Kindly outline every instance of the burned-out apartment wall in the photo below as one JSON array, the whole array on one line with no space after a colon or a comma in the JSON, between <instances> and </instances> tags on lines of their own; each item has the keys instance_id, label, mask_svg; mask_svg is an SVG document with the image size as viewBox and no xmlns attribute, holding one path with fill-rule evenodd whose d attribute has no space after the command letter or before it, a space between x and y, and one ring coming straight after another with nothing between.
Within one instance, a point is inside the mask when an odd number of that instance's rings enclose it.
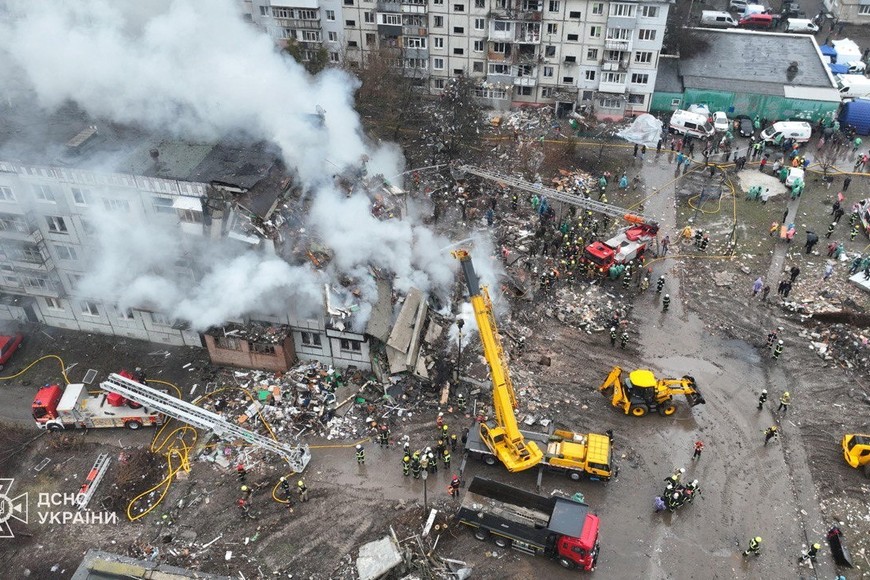
<instances>
[{"instance_id":1,"label":"burned-out apartment wall","mask_svg":"<svg viewBox=\"0 0 870 580\"><path fill-rule=\"evenodd\" d=\"M206 333L203 338L211 360L214 364L244 368L263 369L275 372L285 372L295 364L296 359L292 335L288 335L282 342L273 343L253 343L237 337L227 336L214 336Z\"/></svg>"}]
</instances>

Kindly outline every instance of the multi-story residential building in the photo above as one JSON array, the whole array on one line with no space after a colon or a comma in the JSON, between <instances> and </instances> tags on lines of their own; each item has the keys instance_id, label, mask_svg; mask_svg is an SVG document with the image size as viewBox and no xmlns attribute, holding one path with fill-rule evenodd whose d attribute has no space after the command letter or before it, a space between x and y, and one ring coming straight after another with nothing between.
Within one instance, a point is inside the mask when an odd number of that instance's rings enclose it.
<instances>
[{"instance_id":1,"label":"multi-story residential building","mask_svg":"<svg viewBox=\"0 0 870 580\"><path fill-rule=\"evenodd\" d=\"M590 108L598 118L620 118L649 110L668 13L672 0L618 1L578 0L341 0L341 4L326 11L344 28L328 32L330 60L358 67L373 50L396 49L396 65L436 94L451 76L466 75L480 81L476 93L489 105L496 108L546 104L556 106L560 114L579 108ZM300 5L318 0L253 0L251 19L278 40L298 37L299 30L276 25L274 14L290 10L311 10Z\"/></svg>"}]
</instances>

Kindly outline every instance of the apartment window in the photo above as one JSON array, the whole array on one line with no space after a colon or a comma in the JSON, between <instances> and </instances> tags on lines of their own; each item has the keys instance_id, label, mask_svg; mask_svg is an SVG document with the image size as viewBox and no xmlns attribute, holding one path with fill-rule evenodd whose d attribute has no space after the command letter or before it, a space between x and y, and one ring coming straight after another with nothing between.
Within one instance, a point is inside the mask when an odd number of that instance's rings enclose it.
<instances>
[{"instance_id":1,"label":"apartment window","mask_svg":"<svg viewBox=\"0 0 870 580\"><path fill-rule=\"evenodd\" d=\"M543 69L543 76L546 77L553 77L554 75L554 67L550 66L544 66Z\"/></svg>"},{"instance_id":2,"label":"apartment window","mask_svg":"<svg viewBox=\"0 0 870 580\"><path fill-rule=\"evenodd\" d=\"M434 37L433 40L435 49L443 49L444 47L444 38L440 37Z\"/></svg>"},{"instance_id":3,"label":"apartment window","mask_svg":"<svg viewBox=\"0 0 870 580\"><path fill-rule=\"evenodd\" d=\"M485 29L485 19L483 18L475 18L474 23L474 29L480 31L481 31Z\"/></svg>"},{"instance_id":4,"label":"apartment window","mask_svg":"<svg viewBox=\"0 0 870 580\"><path fill-rule=\"evenodd\" d=\"M80 218L80 222L82 227L82 232L87 236L93 236L96 232L96 231L89 219L84 218Z\"/></svg>"},{"instance_id":5,"label":"apartment window","mask_svg":"<svg viewBox=\"0 0 870 580\"><path fill-rule=\"evenodd\" d=\"M358 45L357 41L348 41L348 48L357 48L358 46Z\"/></svg>"},{"instance_id":6,"label":"apartment window","mask_svg":"<svg viewBox=\"0 0 870 580\"><path fill-rule=\"evenodd\" d=\"M475 0L475 8L481 8L481 9L486 7L485 0Z\"/></svg>"},{"instance_id":7,"label":"apartment window","mask_svg":"<svg viewBox=\"0 0 870 580\"><path fill-rule=\"evenodd\" d=\"M81 314L91 316L99 316L99 309L95 302L85 301L80 303L81 309Z\"/></svg>"},{"instance_id":8,"label":"apartment window","mask_svg":"<svg viewBox=\"0 0 870 580\"><path fill-rule=\"evenodd\" d=\"M433 88L436 89L443 89L445 85L445 79L441 78L437 78L433 80Z\"/></svg>"},{"instance_id":9,"label":"apartment window","mask_svg":"<svg viewBox=\"0 0 870 580\"><path fill-rule=\"evenodd\" d=\"M559 12L560 8L560 4L559 0L550 0L548 6L548 11L551 12Z\"/></svg>"},{"instance_id":10,"label":"apartment window","mask_svg":"<svg viewBox=\"0 0 870 580\"><path fill-rule=\"evenodd\" d=\"M631 40L632 30L628 29L618 28L608 28L607 30L606 39L611 40Z\"/></svg>"},{"instance_id":11,"label":"apartment window","mask_svg":"<svg viewBox=\"0 0 870 580\"><path fill-rule=\"evenodd\" d=\"M51 187L47 185L34 185L34 191L36 198L42 201L51 202L55 202L55 198L54 193Z\"/></svg>"},{"instance_id":12,"label":"apartment window","mask_svg":"<svg viewBox=\"0 0 870 580\"><path fill-rule=\"evenodd\" d=\"M579 34L567 34L566 38L568 42L569 41L579 41Z\"/></svg>"},{"instance_id":13,"label":"apartment window","mask_svg":"<svg viewBox=\"0 0 870 580\"><path fill-rule=\"evenodd\" d=\"M327 21L335 21L335 11L333 10L326 10L325 12Z\"/></svg>"},{"instance_id":14,"label":"apartment window","mask_svg":"<svg viewBox=\"0 0 870 580\"><path fill-rule=\"evenodd\" d=\"M171 320L166 315L161 313L151 312L150 315L151 321L156 325L171 326Z\"/></svg>"},{"instance_id":15,"label":"apartment window","mask_svg":"<svg viewBox=\"0 0 870 580\"><path fill-rule=\"evenodd\" d=\"M641 6L641 16L647 18L656 18L658 15L659 8L655 6Z\"/></svg>"},{"instance_id":16,"label":"apartment window","mask_svg":"<svg viewBox=\"0 0 870 580\"><path fill-rule=\"evenodd\" d=\"M464 27L454 27L453 30L454 34L464 34Z\"/></svg>"},{"instance_id":17,"label":"apartment window","mask_svg":"<svg viewBox=\"0 0 870 580\"><path fill-rule=\"evenodd\" d=\"M26 221L23 216L11 214L0 214L0 231L6 231L24 233L29 233L29 229Z\"/></svg>"},{"instance_id":18,"label":"apartment window","mask_svg":"<svg viewBox=\"0 0 870 580\"><path fill-rule=\"evenodd\" d=\"M329 31L328 34L328 41L333 42L337 42L338 39L337 32L333 31Z\"/></svg>"},{"instance_id":19,"label":"apartment window","mask_svg":"<svg viewBox=\"0 0 870 580\"><path fill-rule=\"evenodd\" d=\"M541 87L541 91L540 94L541 98L552 98L553 88L551 87Z\"/></svg>"},{"instance_id":20,"label":"apartment window","mask_svg":"<svg viewBox=\"0 0 870 580\"><path fill-rule=\"evenodd\" d=\"M558 34L558 24L556 23L548 23L546 28L547 34Z\"/></svg>"},{"instance_id":21,"label":"apartment window","mask_svg":"<svg viewBox=\"0 0 870 580\"><path fill-rule=\"evenodd\" d=\"M601 108L614 109L620 109L622 103L620 99L616 98L603 98L598 100L599 105Z\"/></svg>"},{"instance_id":22,"label":"apartment window","mask_svg":"<svg viewBox=\"0 0 870 580\"><path fill-rule=\"evenodd\" d=\"M445 0L433 0L433 4L436 5L443 5L444 1Z\"/></svg>"},{"instance_id":23,"label":"apartment window","mask_svg":"<svg viewBox=\"0 0 870 580\"><path fill-rule=\"evenodd\" d=\"M608 72L604 72L601 81L607 83L615 83L620 84L625 82L625 73Z\"/></svg>"},{"instance_id":24,"label":"apartment window","mask_svg":"<svg viewBox=\"0 0 870 580\"><path fill-rule=\"evenodd\" d=\"M303 331L301 334L302 338L302 342L303 346L307 346L312 347L312 346L321 347L322 345L321 335L319 333L309 332Z\"/></svg>"},{"instance_id":25,"label":"apartment window","mask_svg":"<svg viewBox=\"0 0 870 580\"><path fill-rule=\"evenodd\" d=\"M341 350L345 351L354 352L361 352L361 342L359 341L345 339L341 339L340 344Z\"/></svg>"},{"instance_id":26,"label":"apartment window","mask_svg":"<svg viewBox=\"0 0 870 580\"><path fill-rule=\"evenodd\" d=\"M612 17L634 17L635 13L636 5L632 4L615 3L611 3L610 8L609 15Z\"/></svg>"},{"instance_id":27,"label":"apartment window","mask_svg":"<svg viewBox=\"0 0 870 580\"><path fill-rule=\"evenodd\" d=\"M65 221L63 217L51 216L45 216L48 226L49 231L55 233L68 233L67 227Z\"/></svg>"},{"instance_id":28,"label":"apartment window","mask_svg":"<svg viewBox=\"0 0 870 580\"><path fill-rule=\"evenodd\" d=\"M353 6L354 4L353 0L344 0L343 4L347 6Z\"/></svg>"},{"instance_id":29,"label":"apartment window","mask_svg":"<svg viewBox=\"0 0 870 580\"><path fill-rule=\"evenodd\" d=\"M134 320L134 315L132 309L122 309L115 306L115 309L117 316L120 320Z\"/></svg>"},{"instance_id":30,"label":"apartment window","mask_svg":"<svg viewBox=\"0 0 870 580\"><path fill-rule=\"evenodd\" d=\"M241 351L241 342L238 338L230 336L215 336L214 339L216 347L221 349L228 350L232 350Z\"/></svg>"},{"instance_id":31,"label":"apartment window","mask_svg":"<svg viewBox=\"0 0 870 580\"><path fill-rule=\"evenodd\" d=\"M351 28L355 27L355 20L346 20L345 23L346 26Z\"/></svg>"},{"instance_id":32,"label":"apartment window","mask_svg":"<svg viewBox=\"0 0 870 580\"><path fill-rule=\"evenodd\" d=\"M654 41L656 38L656 30L652 29L639 29L638 34L638 39L642 41Z\"/></svg>"},{"instance_id":33,"label":"apartment window","mask_svg":"<svg viewBox=\"0 0 870 580\"><path fill-rule=\"evenodd\" d=\"M373 12L368 12L364 12L364 23L375 23L375 17ZM399 24L399 19L398 15L395 15L394 22L388 22L387 19L388 16L394 16L392 15L384 15L385 20L384 24Z\"/></svg>"},{"instance_id":34,"label":"apartment window","mask_svg":"<svg viewBox=\"0 0 870 580\"><path fill-rule=\"evenodd\" d=\"M573 77L565 76L564 78L563 76L562 83L565 84L573 84L574 80Z\"/></svg>"},{"instance_id":35,"label":"apartment window","mask_svg":"<svg viewBox=\"0 0 870 580\"><path fill-rule=\"evenodd\" d=\"M15 201L15 197L12 188L5 186L0 186L0 201Z\"/></svg>"},{"instance_id":36,"label":"apartment window","mask_svg":"<svg viewBox=\"0 0 870 580\"><path fill-rule=\"evenodd\" d=\"M318 20L317 11L315 10L297 10L297 18L303 20Z\"/></svg>"},{"instance_id":37,"label":"apartment window","mask_svg":"<svg viewBox=\"0 0 870 580\"><path fill-rule=\"evenodd\" d=\"M483 52L484 50L484 41L480 40L475 40L473 43L473 48L474 52Z\"/></svg>"},{"instance_id":38,"label":"apartment window","mask_svg":"<svg viewBox=\"0 0 870 580\"><path fill-rule=\"evenodd\" d=\"M598 58L599 51L595 48L589 48L591 49L587 49L587 53L586 58L588 60L597 60Z\"/></svg>"},{"instance_id":39,"label":"apartment window","mask_svg":"<svg viewBox=\"0 0 870 580\"><path fill-rule=\"evenodd\" d=\"M629 94L628 99L629 104L639 105L643 105L645 100L645 95L641 94Z\"/></svg>"},{"instance_id":40,"label":"apartment window","mask_svg":"<svg viewBox=\"0 0 870 580\"><path fill-rule=\"evenodd\" d=\"M483 61L474 61L473 64L473 72L478 73L482 73L484 70L484 65Z\"/></svg>"},{"instance_id":41,"label":"apartment window","mask_svg":"<svg viewBox=\"0 0 870 580\"><path fill-rule=\"evenodd\" d=\"M104 203L105 209L110 211L129 212L130 208L129 202L127 200L111 199L103 199Z\"/></svg>"},{"instance_id":42,"label":"apartment window","mask_svg":"<svg viewBox=\"0 0 870 580\"><path fill-rule=\"evenodd\" d=\"M266 17L270 16L270 7L268 6L260 6L259 11L260 9L260 14L262 17Z\"/></svg>"},{"instance_id":43,"label":"apartment window","mask_svg":"<svg viewBox=\"0 0 870 580\"><path fill-rule=\"evenodd\" d=\"M631 77L631 84L648 84L649 79L649 75L645 73L633 73Z\"/></svg>"},{"instance_id":44,"label":"apartment window","mask_svg":"<svg viewBox=\"0 0 870 580\"><path fill-rule=\"evenodd\" d=\"M455 55L463 55L464 53L464 49L462 48L454 48L453 53Z\"/></svg>"},{"instance_id":45,"label":"apartment window","mask_svg":"<svg viewBox=\"0 0 870 580\"><path fill-rule=\"evenodd\" d=\"M493 45L492 52L502 54L506 52L506 43L498 42L494 42Z\"/></svg>"},{"instance_id":46,"label":"apartment window","mask_svg":"<svg viewBox=\"0 0 870 580\"><path fill-rule=\"evenodd\" d=\"M532 94L532 87L526 86L521 86L517 88L517 94L521 95L522 96L531 96Z\"/></svg>"},{"instance_id":47,"label":"apartment window","mask_svg":"<svg viewBox=\"0 0 870 580\"><path fill-rule=\"evenodd\" d=\"M585 73L585 80L590 81L594 81L596 78L596 71L592 70L586 70Z\"/></svg>"},{"instance_id":48,"label":"apartment window","mask_svg":"<svg viewBox=\"0 0 870 580\"><path fill-rule=\"evenodd\" d=\"M332 63L338 63L340 62L339 53L337 52L329 52L329 61Z\"/></svg>"},{"instance_id":49,"label":"apartment window","mask_svg":"<svg viewBox=\"0 0 870 580\"><path fill-rule=\"evenodd\" d=\"M444 68L444 59L442 58L434 58L433 61L433 69L436 70L443 70Z\"/></svg>"},{"instance_id":50,"label":"apartment window","mask_svg":"<svg viewBox=\"0 0 870 580\"><path fill-rule=\"evenodd\" d=\"M174 214L176 209L173 206L173 199L169 197L155 196L152 203L154 211L157 213L161 213Z\"/></svg>"},{"instance_id":51,"label":"apartment window","mask_svg":"<svg viewBox=\"0 0 870 580\"><path fill-rule=\"evenodd\" d=\"M569 14L569 18L575 19L581 19L583 14L579 11L570 11Z\"/></svg>"},{"instance_id":52,"label":"apartment window","mask_svg":"<svg viewBox=\"0 0 870 580\"><path fill-rule=\"evenodd\" d=\"M74 187L70 189L73 196L74 202L79 205L87 205L86 198L87 191L81 188Z\"/></svg>"},{"instance_id":53,"label":"apartment window","mask_svg":"<svg viewBox=\"0 0 870 580\"><path fill-rule=\"evenodd\" d=\"M63 310L63 306L59 299L47 297L44 298L46 305L49 309L56 310Z\"/></svg>"},{"instance_id":54,"label":"apartment window","mask_svg":"<svg viewBox=\"0 0 870 580\"><path fill-rule=\"evenodd\" d=\"M276 353L275 346L271 344L255 343L250 343L251 351L257 354L264 355L270 355L274 356Z\"/></svg>"},{"instance_id":55,"label":"apartment window","mask_svg":"<svg viewBox=\"0 0 870 580\"><path fill-rule=\"evenodd\" d=\"M648 64L652 62L653 53L649 51L639 51L635 53L634 62L640 64Z\"/></svg>"},{"instance_id":56,"label":"apartment window","mask_svg":"<svg viewBox=\"0 0 870 580\"><path fill-rule=\"evenodd\" d=\"M275 18L286 19L292 18L292 9L288 8L281 8L277 7L272 9L272 13Z\"/></svg>"},{"instance_id":57,"label":"apartment window","mask_svg":"<svg viewBox=\"0 0 870 580\"><path fill-rule=\"evenodd\" d=\"M576 63L576 56L572 55L566 55L565 58L565 62L568 63Z\"/></svg>"},{"instance_id":58,"label":"apartment window","mask_svg":"<svg viewBox=\"0 0 870 580\"><path fill-rule=\"evenodd\" d=\"M495 21L493 25L494 31L499 32L510 32L512 29L512 23L505 21Z\"/></svg>"},{"instance_id":59,"label":"apartment window","mask_svg":"<svg viewBox=\"0 0 870 580\"><path fill-rule=\"evenodd\" d=\"M593 3L592 6L592 14L595 15L603 15L604 11L604 3Z\"/></svg>"},{"instance_id":60,"label":"apartment window","mask_svg":"<svg viewBox=\"0 0 870 580\"><path fill-rule=\"evenodd\" d=\"M490 63L488 66L488 74L496 74L505 75L510 74L510 66L506 64Z\"/></svg>"},{"instance_id":61,"label":"apartment window","mask_svg":"<svg viewBox=\"0 0 870 580\"><path fill-rule=\"evenodd\" d=\"M188 223L193 223L195 224L202 223L202 212L196 211L189 209L179 208L175 210L178 217L181 222Z\"/></svg>"},{"instance_id":62,"label":"apartment window","mask_svg":"<svg viewBox=\"0 0 870 580\"><path fill-rule=\"evenodd\" d=\"M556 52L556 46L554 45L549 45L545 46L545 56L548 57L554 57Z\"/></svg>"},{"instance_id":63,"label":"apartment window","mask_svg":"<svg viewBox=\"0 0 870 580\"><path fill-rule=\"evenodd\" d=\"M58 244L54 246L59 259L62 260L74 261L78 259L74 247L63 245Z\"/></svg>"},{"instance_id":64,"label":"apartment window","mask_svg":"<svg viewBox=\"0 0 870 580\"><path fill-rule=\"evenodd\" d=\"M426 38L422 37L404 37L404 48L421 48L423 49L427 48Z\"/></svg>"},{"instance_id":65,"label":"apartment window","mask_svg":"<svg viewBox=\"0 0 870 580\"><path fill-rule=\"evenodd\" d=\"M444 25L444 17L442 16L434 16L434 19L433 28L442 28Z\"/></svg>"},{"instance_id":66,"label":"apartment window","mask_svg":"<svg viewBox=\"0 0 870 580\"><path fill-rule=\"evenodd\" d=\"M590 26L589 29L589 37L592 38L600 38L602 33L602 27L600 26Z\"/></svg>"},{"instance_id":67,"label":"apartment window","mask_svg":"<svg viewBox=\"0 0 870 580\"><path fill-rule=\"evenodd\" d=\"M376 35L373 33L366 33L365 38L365 42L367 46L374 46L376 43ZM352 46L357 46L355 40L352 44ZM350 42L349 45L351 44Z\"/></svg>"},{"instance_id":68,"label":"apartment window","mask_svg":"<svg viewBox=\"0 0 870 580\"><path fill-rule=\"evenodd\" d=\"M453 7L455 12L464 12L464 5L460 4L454 4L454 6Z\"/></svg>"}]
</instances>

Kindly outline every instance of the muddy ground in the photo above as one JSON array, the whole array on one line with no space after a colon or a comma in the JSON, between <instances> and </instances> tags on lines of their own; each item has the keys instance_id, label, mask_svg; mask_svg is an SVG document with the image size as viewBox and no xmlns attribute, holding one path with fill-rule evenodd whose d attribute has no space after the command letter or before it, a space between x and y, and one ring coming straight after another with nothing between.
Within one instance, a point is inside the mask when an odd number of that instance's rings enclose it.
<instances>
[{"instance_id":1,"label":"muddy ground","mask_svg":"<svg viewBox=\"0 0 870 580\"><path fill-rule=\"evenodd\" d=\"M846 292L853 308L867 310L867 295L845 288L843 263L830 283L820 284L823 257L802 254L802 236L792 249L767 236L767 226L780 218L787 200L775 198L765 206L728 193L695 211L688 200L717 181L697 171L676 179L667 152L641 162L616 146L600 159L607 170L641 174L643 190L610 200L627 206L643 198L647 214L657 217L672 240L687 221L712 233L707 255L683 245L668 259L651 262L653 279L664 273L673 305L662 314L659 296L611 282L576 281L572 288L578 299L607 292L612 306L628 310L630 339L627 349L611 348L606 332L587 332L555 316L566 295L539 291L531 301L512 298L512 313L499 320L503 332L528 335L523 353L506 340L522 412L550 417L560 426L579 431L613 430L621 474L611 483L575 482L549 473L543 476L543 492L582 493L602 521L599 578L834 578L835 569L825 548L816 571L796 565L803 544L822 540L827 527L840 521L860 569L840 572L852 579L870 570L863 551L870 540L866 479L843 462L838 440L845 431L868 431L867 378L812 353L799 332L824 330L817 323L780 308L774 291L767 304L749 295L752 282L759 274L767 279L796 262L803 269L795 289L821 300ZM92 547L139 556L149 552L167 563L246 578L273 577L350 578L358 546L394 530L401 540L419 532L424 519L422 481L402 477L398 446L382 449L368 443L366 466L357 466L350 441L311 440L313 459L305 474L312 501L289 509L271 499L271 490L282 473L277 462L259 463L247 479L254 488L251 517L243 517L235 505L239 483L233 471L194 461L191 473L176 483L153 514L132 524L124 518L125 502L134 493L128 467L136 449L149 446L151 433L108 430L85 434L39 437L28 421L30 400L38 385L59 380L59 364L50 359L0 387L0 415L14 426L3 429L0 477L15 477L15 492L75 492L99 451L126 458L127 466L115 461L94 503L120 516L113 526L59 526L12 523L16 538L4 541L0 562L12 577L68 578L84 551ZM61 353L74 382L90 367L104 375L121 367L146 366L150 376L179 384L184 392L215 377L203 351L32 328L26 345L6 371L11 375L46 353ZM470 563L477 578L575 578L554 563L481 543L448 519L456 506L444 491L451 474L443 469L426 484L428 504L440 509L437 554ZM651 368L664 376L694 375L708 403L691 409L682 401L675 416L634 418L620 414L595 390L612 366ZM681 465L702 484L703 499L673 514L653 514L652 501L667 474ZM414 448L432 444L437 405L430 400L393 424L393 437L408 433ZM804 225L821 229L833 189L811 180L801 199L790 204ZM534 490L536 472L514 474L471 461L463 477L482 475ZM488 230L481 222L461 224L456 207L448 209L440 227L462 240L470 229ZM786 351L776 362L764 346L767 329L782 325ZM463 353L467 373L483 380L486 372L474 345ZM762 557L748 561L739 554L755 534L764 537ZM721 257L736 214L738 229L737 258ZM579 168L599 162L599 148L577 150ZM775 412L778 395L788 388L794 401L786 416ZM784 436L765 448L762 431L775 423ZM471 417L447 411L448 423L455 428L471 424ZM707 445L699 462L691 462L693 442L700 439ZM163 465L142 474L142 485L162 478ZM756 400L762 387L772 394L766 408L757 411ZM855 177L849 193L865 192L867 178ZM713 275L732 273L731 285L716 286ZM845 240L855 252L868 242ZM518 216L532 222L531 210L522 207ZM52 461L38 473L34 469L45 457ZM365 413L353 407L349 412L363 422ZM38 546L43 557L30 557ZM122 480L131 488L114 488Z\"/></svg>"}]
</instances>

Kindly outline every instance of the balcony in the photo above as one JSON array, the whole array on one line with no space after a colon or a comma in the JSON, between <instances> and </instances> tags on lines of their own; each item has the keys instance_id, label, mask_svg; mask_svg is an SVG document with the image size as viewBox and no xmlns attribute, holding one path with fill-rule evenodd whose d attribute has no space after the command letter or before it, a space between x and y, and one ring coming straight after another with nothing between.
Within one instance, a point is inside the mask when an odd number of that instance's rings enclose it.
<instances>
[{"instance_id":1,"label":"balcony","mask_svg":"<svg viewBox=\"0 0 870 580\"><path fill-rule=\"evenodd\" d=\"M626 40L618 39L605 39L604 44L606 50L632 51L632 42L630 39Z\"/></svg>"},{"instance_id":2,"label":"balcony","mask_svg":"<svg viewBox=\"0 0 870 580\"><path fill-rule=\"evenodd\" d=\"M622 60L616 61L605 60L601 62L602 71L606 71L623 72L627 71L629 61L626 59Z\"/></svg>"},{"instance_id":3,"label":"balcony","mask_svg":"<svg viewBox=\"0 0 870 580\"><path fill-rule=\"evenodd\" d=\"M401 32L403 36L413 36L426 37L428 33L427 28L419 26L408 25L401 27Z\"/></svg>"},{"instance_id":4,"label":"balcony","mask_svg":"<svg viewBox=\"0 0 870 580\"><path fill-rule=\"evenodd\" d=\"M378 0L376 4L376 8L378 12L400 13L402 10L402 4L397 0Z\"/></svg>"},{"instance_id":5,"label":"balcony","mask_svg":"<svg viewBox=\"0 0 870 580\"><path fill-rule=\"evenodd\" d=\"M515 78L512 74L508 73L504 74L493 74L491 73L486 75L486 82L491 84L504 86L513 85L514 79Z\"/></svg>"},{"instance_id":6,"label":"balcony","mask_svg":"<svg viewBox=\"0 0 870 580\"><path fill-rule=\"evenodd\" d=\"M320 20L285 19L275 19L275 24L281 28L299 29L318 30L321 28Z\"/></svg>"},{"instance_id":7,"label":"balcony","mask_svg":"<svg viewBox=\"0 0 870 580\"><path fill-rule=\"evenodd\" d=\"M536 86L536 78L533 76L519 76L514 79L514 85L517 86L532 87Z\"/></svg>"},{"instance_id":8,"label":"balcony","mask_svg":"<svg viewBox=\"0 0 870 580\"><path fill-rule=\"evenodd\" d=\"M404 14L423 14L427 13L427 7L424 3L423 5L412 3L402 3L401 8L401 12Z\"/></svg>"},{"instance_id":9,"label":"balcony","mask_svg":"<svg viewBox=\"0 0 870 580\"><path fill-rule=\"evenodd\" d=\"M513 64L516 63L515 52L509 53L503 53L488 51L488 61L493 62Z\"/></svg>"},{"instance_id":10,"label":"balcony","mask_svg":"<svg viewBox=\"0 0 870 580\"><path fill-rule=\"evenodd\" d=\"M609 16L607 20L607 28L616 28L632 30L636 29L638 20L637 15L629 17L623 16Z\"/></svg>"},{"instance_id":11,"label":"balcony","mask_svg":"<svg viewBox=\"0 0 870 580\"><path fill-rule=\"evenodd\" d=\"M411 58L428 59L429 53L427 48L404 48L402 52L403 58Z\"/></svg>"},{"instance_id":12,"label":"balcony","mask_svg":"<svg viewBox=\"0 0 870 580\"><path fill-rule=\"evenodd\" d=\"M519 43L534 44L539 44L541 35L540 33L541 27L539 23L517 23L515 42Z\"/></svg>"},{"instance_id":13,"label":"balcony","mask_svg":"<svg viewBox=\"0 0 870 580\"><path fill-rule=\"evenodd\" d=\"M601 81L598 88L599 92L611 93L616 94L625 94L627 86L625 81L619 82L609 82Z\"/></svg>"}]
</instances>

